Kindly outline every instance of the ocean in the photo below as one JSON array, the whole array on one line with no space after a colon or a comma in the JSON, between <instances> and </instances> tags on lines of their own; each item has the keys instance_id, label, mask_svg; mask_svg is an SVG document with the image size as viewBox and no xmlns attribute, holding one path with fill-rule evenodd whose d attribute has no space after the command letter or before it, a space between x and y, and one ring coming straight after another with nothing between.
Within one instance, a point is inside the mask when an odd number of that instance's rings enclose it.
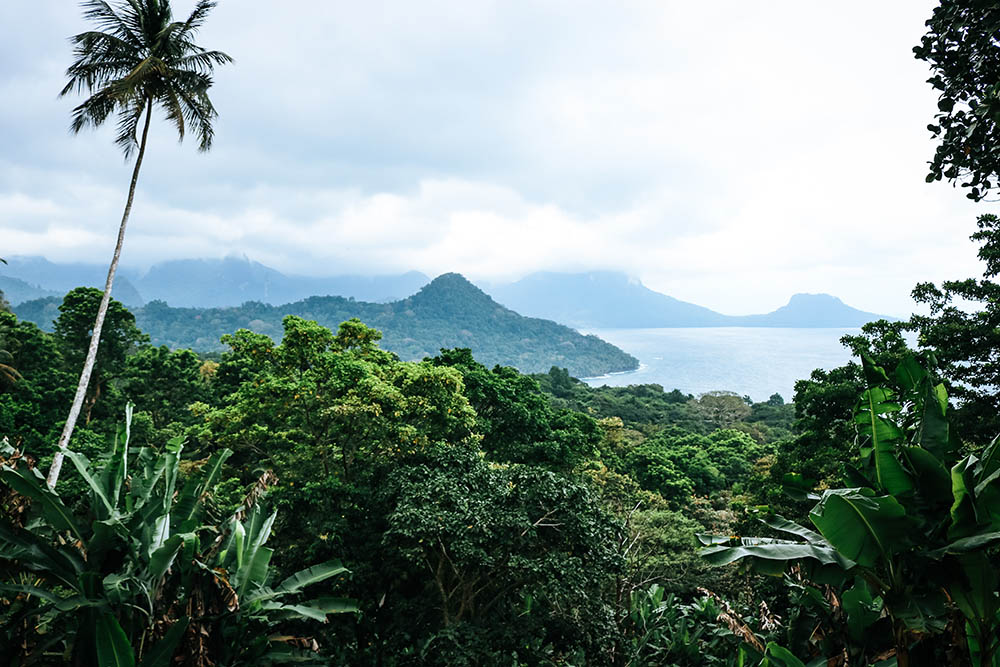
<instances>
[{"instance_id":1,"label":"ocean","mask_svg":"<svg viewBox=\"0 0 1000 667\"><path fill-rule=\"evenodd\" d=\"M792 399L795 380L807 378L815 368L830 369L844 364L851 359L851 352L838 342L843 335L860 333L858 328L773 328L715 327L708 328L596 329L583 332L596 335L638 358L641 364L638 370L583 379L592 386L621 386L653 383L661 385L667 392L675 388L694 395L714 390L726 390L749 396L755 401L764 401L777 392L788 402Z\"/></svg>"}]
</instances>

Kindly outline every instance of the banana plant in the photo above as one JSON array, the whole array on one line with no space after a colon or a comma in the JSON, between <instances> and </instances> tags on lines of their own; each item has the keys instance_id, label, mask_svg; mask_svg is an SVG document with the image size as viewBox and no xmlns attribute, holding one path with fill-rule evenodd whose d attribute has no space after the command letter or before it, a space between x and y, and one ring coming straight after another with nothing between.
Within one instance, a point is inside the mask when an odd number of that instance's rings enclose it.
<instances>
[{"instance_id":1,"label":"banana plant","mask_svg":"<svg viewBox=\"0 0 1000 667\"><path fill-rule=\"evenodd\" d=\"M257 499L248 509L250 518L244 522L235 517L219 527L207 519L207 503L230 452L224 449L202 462L182 483L181 462L183 439L171 439L159 453L149 448L129 449L128 442L132 405L127 407L124 431L109 453L94 465L80 453L65 454L91 492L90 513L85 519L75 515L33 466L0 465L0 481L14 496L31 502L27 519L14 523L0 518L0 654L0 664L27 665L50 661L57 654L68 664L156 667L179 664L252 664L252 655L271 663L299 657L291 637L273 636L265 630L286 617L326 621L326 614L356 609L349 601L331 598L304 605L292 601L305 587L345 572L338 562L325 563L296 574L274 588L268 588L270 551L265 545L275 515L263 519ZM239 636L254 639L243 644L225 640ZM8 444L3 458L18 460Z\"/></svg>"},{"instance_id":2,"label":"banana plant","mask_svg":"<svg viewBox=\"0 0 1000 667\"><path fill-rule=\"evenodd\" d=\"M314 644L311 639L272 633L270 629L282 621L300 619L325 623L329 614L359 612L354 600L338 597L320 597L305 601L299 599L305 588L349 572L338 560L331 560L299 571L272 586L269 564L274 551L265 546L277 513L266 514L258 503L251 507L245 520L235 516L229 520L224 546L214 559L213 574L223 577L229 575L225 582L231 589L238 606L230 615L222 619L221 630L226 639L222 664L271 664L283 662L313 662L317 664L327 664L318 654L301 650Z\"/></svg>"},{"instance_id":3,"label":"banana plant","mask_svg":"<svg viewBox=\"0 0 1000 667\"><path fill-rule=\"evenodd\" d=\"M762 522L789 539L701 536L702 555L716 565L743 560L762 572L781 575L794 565L811 573L818 580L853 586L840 596L847 623L848 649L858 664L867 664L865 628L888 618L898 666L908 667L910 644L938 636L942 645L950 643L952 635L964 635L969 662L977 667L1000 667L1000 602L996 569L996 546L1000 544L1000 439L995 439L979 453L959 458L959 447L947 419L948 397L944 386L913 357L906 357L891 377L868 359L862 359L868 386L854 409L860 467L846 468L853 486L808 495L816 504L808 515L816 531L777 516L764 516ZM925 364L933 369L933 355L926 356Z\"/></svg>"}]
</instances>

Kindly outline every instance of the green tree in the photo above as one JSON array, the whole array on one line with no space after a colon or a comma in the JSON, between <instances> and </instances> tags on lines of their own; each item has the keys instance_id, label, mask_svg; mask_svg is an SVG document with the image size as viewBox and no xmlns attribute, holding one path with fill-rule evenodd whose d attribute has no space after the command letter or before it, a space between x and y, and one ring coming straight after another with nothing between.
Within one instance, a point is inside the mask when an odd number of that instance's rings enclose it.
<instances>
[{"instance_id":1,"label":"green tree","mask_svg":"<svg viewBox=\"0 0 1000 667\"><path fill-rule=\"evenodd\" d=\"M939 113L928 129L939 142L927 178L928 182L945 179L969 189L968 197L979 201L1000 184L1000 161L995 147L1000 143L1000 52L996 45L1000 35L1000 3L993 0L943 0L927 22L928 32L914 49L915 56L931 65L932 75L928 82L940 92L938 104Z\"/></svg>"},{"instance_id":2,"label":"green tree","mask_svg":"<svg viewBox=\"0 0 1000 667\"><path fill-rule=\"evenodd\" d=\"M908 321L896 322L881 321L865 324L861 335L845 337L844 341L858 354L870 354L879 365L893 367L908 354L904 333L915 332L920 349L934 350L938 369L951 395L958 401L951 423L961 438L981 443L1000 431L1000 397L996 389L1000 384L1000 284L996 279L1000 272L1000 217L986 213L977 219L978 230L970 239L979 243L978 257L985 265L983 277L944 281L940 286L930 282L918 284L911 293L915 301L926 306L929 312L925 315L914 314Z\"/></svg>"},{"instance_id":3,"label":"green tree","mask_svg":"<svg viewBox=\"0 0 1000 667\"><path fill-rule=\"evenodd\" d=\"M702 415L704 419L718 428L727 428L738 422L742 421L751 415L751 409L745 399L734 392L726 391L710 391L701 395L692 403L698 414Z\"/></svg>"},{"instance_id":4,"label":"green tree","mask_svg":"<svg viewBox=\"0 0 1000 667\"><path fill-rule=\"evenodd\" d=\"M127 356L148 339L135 325L135 317L120 303L113 299L108 302L100 339L100 349L92 364L93 369L83 403L84 424L90 424L93 409L112 381L124 375ZM87 356L93 329L94 317L102 302L102 292L96 288L82 287L69 291L59 307L60 314L54 325L54 338L61 347L63 360L68 370L79 367Z\"/></svg>"},{"instance_id":5,"label":"green tree","mask_svg":"<svg viewBox=\"0 0 1000 667\"><path fill-rule=\"evenodd\" d=\"M13 361L13 356L7 348L7 343L5 339L4 332L5 326L0 324L0 390L11 385L21 379L21 375L14 366L10 365ZM3 304L0 304L0 314L9 314L9 309L2 308ZM0 292L0 303L2 301L2 292Z\"/></svg>"},{"instance_id":6,"label":"green tree","mask_svg":"<svg viewBox=\"0 0 1000 667\"><path fill-rule=\"evenodd\" d=\"M996 576L997 546L1000 541L1000 437L976 454L961 456L962 448L947 418L948 402L945 386L910 356L890 375L866 358L863 365L867 386L854 407L859 466L850 468L851 488L829 488L809 498L816 502L809 515L818 533L774 515L763 518L766 526L785 535L786 539L703 537L705 557L718 565L746 558L767 573L784 573L790 563L800 563L799 576L839 586L847 627L837 648L837 633L811 631L825 640L813 649L827 656L847 650L859 664L865 664L891 636L898 665L941 664L947 652L964 651L965 663L985 667L1000 665L1000 579Z\"/></svg>"},{"instance_id":7,"label":"green tree","mask_svg":"<svg viewBox=\"0 0 1000 667\"><path fill-rule=\"evenodd\" d=\"M1000 217L988 214L978 218L979 231L970 237L981 244L978 255L985 264L984 278L946 281L939 287L931 283L918 284L912 293L916 302L926 304L930 310L929 316L915 315L905 327L918 332L920 346L937 350L936 356L943 375L948 381L949 390L960 402L956 423L963 435L981 441L1000 431L1000 394L996 391L1000 383L1000 284L995 280L1000 273ZM969 311L968 303L979 304L977 309Z\"/></svg>"},{"instance_id":8,"label":"green tree","mask_svg":"<svg viewBox=\"0 0 1000 667\"><path fill-rule=\"evenodd\" d=\"M597 424L591 417L576 411L552 409L535 379L520 373L512 367L495 366L491 371L473 358L471 350L459 348L443 351L431 361L434 365L454 368L461 372L466 395L476 414L476 430L483 436L482 447L492 459L499 461L525 463L567 470L594 455L601 437ZM548 376L568 381L569 374L554 368Z\"/></svg>"},{"instance_id":9,"label":"green tree","mask_svg":"<svg viewBox=\"0 0 1000 667\"><path fill-rule=\"evenodd\" d=\"M73 375L66 371L61 348L53 335L44 332L31 322L19 321L13 313L0 313L0 339L4 340L3 347L10 355L9 365L17 370L20 377L16 382L0 385L0 437L9 436L11 441L30 451L44 451L57 435L65 404L72 396Z\"/></svg>"},{"instance_id":10,"label":"green tree","mask_svg":"<svg viewBox=\"0 0 1000 667\"><path fill-rule=\"evenodd\" d=\"M145 150L154 106L160 106L182 140L189 128L198 135L200 150L206 151L212 146L213 122L217 113L208 95L214 66L232 61L224 52L206 50L192 41L216 3L210 0L199 0L186 21L174 21L169 0L130 0L112 5L105 0L83 0L84 16L95 23L96 30L80 33L74 37L74 61L67 71L69 79L61 94L86 91L90 96L73 110L72 131L76 133L89 126L99 127L113 114L118 118L117 143L127 158L137 153L125 206L101 301L94 321L90 343L77 388L48 477L48 486L55 487L63 459L88 390L104 323ZM141 120L143 124L141 138L137 135Z\"/></svg>"},{"instance_id":11,"label":"green tree","mask_svg":"<svg viewBox=\"0 0 1000 667\"><path fill-rule=\"evenodd\" d=\"M127 358L122 378L122 391L131 402L146 407L155 428L162 429L174 422L187 425L193 422L194 417L188 408L191 404L201 401L206 403L212 400L212 388L210 382L202 373L203 362L196 354L189 350L170 351L166 346L142 348Z\"/></svg>"},{"instance_id":12,"label":"green tree","mask_svg":"<svg viewBox=\"0 0 1000 667\"><path fill-rule=\"evenodd\" d=\"M76 516L59 495L45 486L43 477L9 446L0 446L0 496L11 510L0 523L0 594L0 655L7 664L34 664L52 651L72 665L231 665L271 664L297 658L286 633L274 632L283 620L296 619L325 622L328 614L355 610L353 603L338 597L301 601L302 589L346 572L336 560L316 565L272 585L271 548L264 546L276 517L261 510L261 493L250 493L234 517L218 525L212 521L209 501L230 451L222 450L184 474L181 467L182 438L173 439L158 453L149 448L129 449L127 412L125 437L94 464L77 452L66 453L89 489L88 515Z\"/></svg>"},{"instance_id":13,"label":"green tree","mask_svg":"<svg viewBox=\"0 0 1000 667\"><path fill-rule=\"evenodd\" d=\"M600 593L623 568L615 547L615 524L586 486L538 467L515 464L497 465L483 459L475 449L462 445L430 449L393 468L377 493L379 503L386 507L387 529L378 548L383 564L398 564L404 581L422 586L423 610L406 605L407 589L392 580L381 583L397 606L392 619L396 632L385 632L386 637L424 625L429 646L424 664L493 664L501 655L516 652L520 664L534 664L540 658L536 648L552 643L552 653L584 650L590 664L606 664L612 625L610 610ZM462 663L449 653L447 637L464 626L495 652L477 656L471 646L465 649ZM383 568L374 574L385 580Z\"/></svg>"}]
</instances>

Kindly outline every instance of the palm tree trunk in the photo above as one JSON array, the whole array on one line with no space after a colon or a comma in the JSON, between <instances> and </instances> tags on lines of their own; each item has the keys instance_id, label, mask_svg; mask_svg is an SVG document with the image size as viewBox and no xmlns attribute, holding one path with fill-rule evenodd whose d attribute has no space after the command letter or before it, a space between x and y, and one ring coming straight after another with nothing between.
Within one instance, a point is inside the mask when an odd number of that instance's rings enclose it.
<instances>
[{"instance_id":1,"label":"palm tree trunk","mask_svg":"<svg viewBox=\"0 0 1000 667\"><path fill-rule=\"evenodd\" d=\"M66 451L82 406L95 362L104 320L108 309L113 282L119 262L127 224L132 206L140 169L143 159L151 120L152 102L151 97L147 103L145 123L123 215L112 260L110 264L102 299L98 310L86 359L82 370L74 399L66 422L58 443L58 449L55 455L47 477L48 488L54 488L58 479Z\"/></svg>"}]
</instances>

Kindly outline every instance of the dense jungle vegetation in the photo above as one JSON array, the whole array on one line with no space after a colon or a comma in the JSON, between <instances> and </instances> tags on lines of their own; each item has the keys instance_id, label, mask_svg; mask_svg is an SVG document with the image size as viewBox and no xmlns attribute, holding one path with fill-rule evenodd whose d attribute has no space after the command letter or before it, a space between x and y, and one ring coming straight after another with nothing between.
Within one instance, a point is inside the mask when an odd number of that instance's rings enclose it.
<instances>
[{"instance_id":1,"label":"dense jungle vegetation","mask_svg":"<svg viewBox=\"0 0 1000 667\"><path fill-rule=\"evenodd\" d=\"M976 235L984 277L917 285L912 296L929 311L904 322L874 322L846 341L861 360L797 382L792 404L777 395L760 404L723 391L695 397L654 385L593 389L559 366L533 376L479 359L466 345L446 343L419 361L405 361L380 346L381 332L356 318L331 329L298 313L283 316L280 340L237 326L220 337L225 350L211 359L188 349L152 346L133 313L97 289L77 288L63 298L51 333L0 307L0 660L10 665L268 665L289 661L361 665L691 665L836 666L1000 665L1000 370L1000 218L984 213ZM977 202L997 193L1000 8L996 2L942 1L915 56L931 64L941 112L929 128L939 143L927 178L960 184ZM184 86L203 148L211 142L209 78L162 78L157 66L144 88L130 89L120 140L128 152L142 149L135 132L144 111ZM168 23L169 3L137 0L128 6L168 27L152 47L164 63L222 64L229 56L198 50L185 35L213 6L202 0L187 23ZM94 328L100 339L91 375L83 374L80 422L65 451L56 446ZM79 35L75 76L84 78L119 61L90 59L103 40ZM98 96L77 109L80 126L103 121L115 106ZM64 456L68 464L52 488L41 472ZM112 22L106 2L89 2L92 15ZM907 350L906 333L916 334L919 350Z\"/></svg>"},{"instance_id":2,"label":"dense jungle vegetation","mask_svg":"<svg viewBox=\"0 0 1000 667\"><path fill-rule=\"evenodd\" d=\"M214 359L150 344L128 309L112 301L70 462L54 492L37 472L47 466L102 293L91 287L67 293L51 334L9 312L0 313L0 431L7 436L1 477L6 521L0 529L0 616L10 664L84 663L112 653L155 664L173 654L183 664L262 664L299 657L327 664L775 665L826 664L995 664L1000 612L996 571L1000 526L1000 447L982 434L991 428L993 361L906 351L901 332L914 329L923 343L947 335L972 347L997 330L995 299L973 315L945 308L905 323L874 323L850 343L864 360L799 382L792 405L778 395L758 404L726 391L693 396L655 385L591 388L557 366L538 376L479 363L467 348L444 349L420 362L406 362L379 347L380 333L353 318L334 331L295 315L284 317L282 343L244 328L222 338L229 350ZM978 237L988 276L974 285L995 291L997 219L984 215ZM939 288L921 285L917 297Z\"/></svg>"},{"instance_id":3,"label":"dense jungle vegetation","mask_svg":"<svg viewBox=\"0 0 1000 667\"><path fill-rule=\"evenodd\" d=\"M251 302L228 308L176 308L158 300L134 309L137 323L156 345L192 349L199 352L220 352L226 349L220 337L243 327L279 340L283 331L282 318L290 313L334 329L347 319L358 318L383 333L382 346L405 360L418 360L434 354L442 347L468 347L485 365L509 365L526 372L544 372L553 364L568 368L575 377L589 377L639 368L637 359L593 335L583 335L572 329L549 320L524 317L502 306L457 273L441 275L409 298L389 303L368 303L338 296L317 296L280 306ZM59 298L48 297L19 304L15 309L19 316L48 329L58 316Z\"/></svg>"},{"instance_id":4,"label":"dense jungle vegetation","mask_svg":"<svg viewBox=\"0 0 1000 667\"><path fill-rule=\"evenodd\" d=\"M203 565L203 616L185 612L189 636L224 604L230 585L242 599L232 571L212 567L216 536L232 535L232 517L249 512L249 498L273 508L270 566L275 582L315 564L340 560L347 569L317 595L347 609L352 598L361 613L313 627L292 619L285 634L346 662L361 664L461 664L627 660L642 637L631 616L633 595L678 595L691 602L696 584L727 592L736 582L697 559L694 533L731 526L740 486L754 479L756 461L774 454L792 427L793 409L776 396L767 404L749 405L742 397L720 393L695 398L654 386L591 390L558 367L536 378L507 367L481 365L467 349L446 350L421 362L403 362L378 346L379 333L354 319L335 332L295 316L285 317L282 344L244 329L224 338L229 349L218 362L148 344L127 308L112 302L70 469L63 473L56 498L32 477L29 453L51 452L101 292L84 287L67 294L51 335L7 312L0 315L0 332L10 371L0 395L1 431L10 436L3 478L16 523L6 528L5 588L28 594L7 598L3 609L8 657L76 655L82 622L61 608L94 593L70 590L46 563L33 560L42 539L71 520L86 544L99 538L97 525L114 517L128 527L94 564L93 547L63 558L97 577L100 603L114 609L149 580L151 545L133 543L144 519L155 534L155 516L135 516L136 507L116 496L158 490L157 513L169 498L157 485L174 465L171 489L200 484L206 508L189 527L171 526L169 535L198 535L192 547L178 539L170 571L155 570L168 581L192 553ZM170 621L144 630L141 618L122 625L134 649L139 637L163 635ZM37 525L29 519L26 497L36 512L57 504L64 509L54 524L44 510ZM225 632L246 632L261 620L250 614ZM220 647L200 656L240 665ZM152 606L173 622L180 612L164 602ZM123 416L131 403L127 449L122 448ZM160 596L179 595L172 583L160 583ZM102 474L121 480L101 492Z\"/></svg>"}]
</instances>

